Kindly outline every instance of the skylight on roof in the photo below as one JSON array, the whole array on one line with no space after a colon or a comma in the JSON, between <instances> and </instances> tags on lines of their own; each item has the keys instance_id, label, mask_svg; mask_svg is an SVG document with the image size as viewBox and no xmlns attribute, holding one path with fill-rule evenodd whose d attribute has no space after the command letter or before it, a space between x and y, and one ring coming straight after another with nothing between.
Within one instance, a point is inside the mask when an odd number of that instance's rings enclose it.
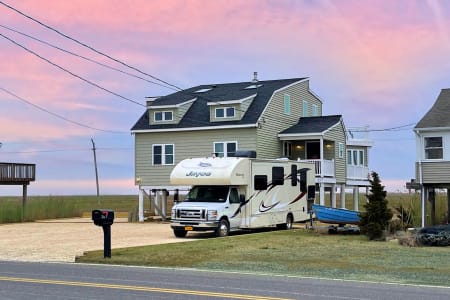
<instances>
[{"instance_id":1,"label":"skylight on roof","mask_svg":"<svg viewBox=\"0 0 450 300\"><path fill-rule=\"evenodd\" d=\"M208 88L203 88L196 91L193 93L202 93L212 90L212 88L210 87Z\"/></svg>"},{"instance_id":2,"label":"skylight on roof","mask_svg":"<svg viewBox=\"0 0 450 300\"><path fill-rule=\"evenodd\" d=\"M254 84L249 86L248 86L243 89L255 89L260 87L264 84Z\"/></svg>"}]
</instances>

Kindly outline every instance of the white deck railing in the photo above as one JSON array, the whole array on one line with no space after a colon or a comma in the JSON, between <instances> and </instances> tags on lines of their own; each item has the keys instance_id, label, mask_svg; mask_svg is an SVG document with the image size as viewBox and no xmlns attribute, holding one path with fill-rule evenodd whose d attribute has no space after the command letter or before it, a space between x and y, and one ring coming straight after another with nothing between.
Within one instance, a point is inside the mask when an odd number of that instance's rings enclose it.
<instances>
[{"instance_id":1,"label":"white deck railing","mask_svg":"<svg viewBox=\"0 0 450 300\"><path fill-rule=\"evenodd\" d=\"M367 180L369 177L369 168L365 166L361 166L347 165L347 178L350 179L363 180Z\"/></svg>"},{"instance_id":2,"label":"white deck railing","mask_svg":"<svg viewBox=\"0 0 450 300\"><path fill-rule=\"evenodd\" d=\"M312 159L308 160L303 160L301 161L312 162L315 164L315 173L317 177L323 177L321 176L328 177L334 177L335 175L335 171L334 160L327 160L315 159Z\"/></svg>"}]
</instances>

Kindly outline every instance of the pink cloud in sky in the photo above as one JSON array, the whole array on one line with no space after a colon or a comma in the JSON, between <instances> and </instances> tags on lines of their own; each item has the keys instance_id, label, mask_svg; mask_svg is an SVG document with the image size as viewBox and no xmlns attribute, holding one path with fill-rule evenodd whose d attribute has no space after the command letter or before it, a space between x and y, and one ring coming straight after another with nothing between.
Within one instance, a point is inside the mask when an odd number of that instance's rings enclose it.
<instances>
[{"instance_id":1,"label":"pink cloud in sky","mask_svg":"<svg viewBox=\"0 0 450 300\"><path fill-rule=\"evenodd\" d=\"M272 79L309 76L313 91L324 99L324 112L331 114L344 114L346 125L369 125L373 127L390 127L419 120L423 111L429 109L439 89L447 87L450 62L447 57L450 50L450 7L447 2L425 1L265 1L259 0L231 1L227 0L207 1L131 0L127 1L109 0L49 1L32 0L7 1L7 3L65 33L147 72L182 87L190 87L198 84L250 80L253 71L260 71L260 79ZM98 128L129 129L143 112L144 108L127 102L89 85L53 67L0 38L0 86L8 89L27 100L69 118ZM0 131L2 141L85 138L96 134L89 130L70 125L37 111L28 105L19 103L0 91L0 127L9 129ZM164 95L172 91L104 69L36 43L0 28L0 32L12 37L62 66L106 88L144 104L144 97ZM45 29L0 5L0 23L119 68L124 68ZM391 178L389 185L399 185ZM389 173L382 176L394 178Z\"/></svg>"}]
</instances>

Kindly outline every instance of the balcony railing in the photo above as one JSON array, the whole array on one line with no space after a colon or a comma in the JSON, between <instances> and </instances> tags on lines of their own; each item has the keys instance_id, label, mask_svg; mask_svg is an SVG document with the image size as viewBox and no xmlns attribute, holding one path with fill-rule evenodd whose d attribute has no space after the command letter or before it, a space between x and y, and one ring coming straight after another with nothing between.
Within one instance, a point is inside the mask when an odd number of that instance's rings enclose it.
<instances>
[{"instance_id":1,"label":"balcony railing","mask_svg":"<svg viewBox=\"0 0 450 300\"><path fill-rule=\"evenodd\" d=\"M11 163L0 163L0 183L7 184L22 183L26 183L35 180L35 164Z\"/></svg>"},{"instance_id":2,"label":"balcony railing","mask_svg":"<svg viewBox=\"0 0 450 300\"><path fill-rule=\"evenodd\" d=\"M316 177L334 177L335 175L335 169L334 160L332 160L310 159L312 160L302 160L308 162L313 162L315 165L315 171Z\"/></svg>"},{"instance_id":3,"label":"balcony railing","mask_svg":"<svg viewBox=\"0 0 450 300\"><path fill-rule=\"evenodd\" d=\"M348 179L359 180L368 180L369 176L369 168L365 166L361 166L347 165L347 177Z\"/></svg>"}]
</instances>

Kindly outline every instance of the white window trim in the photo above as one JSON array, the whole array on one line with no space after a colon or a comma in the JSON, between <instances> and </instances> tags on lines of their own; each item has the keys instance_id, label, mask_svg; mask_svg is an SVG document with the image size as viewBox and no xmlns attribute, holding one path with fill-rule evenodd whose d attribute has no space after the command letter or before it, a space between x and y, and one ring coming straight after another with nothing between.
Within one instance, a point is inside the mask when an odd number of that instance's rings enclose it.
<instances>
[{"instance_id":1,"label":"white window trim","mask_svg":"<svg viewBox=\"0 0 450 300\"><path fill-rule=\"evenodd\" d=\"M174 114L173 111L155 111L154 114L153 118L154 122L162 122L173 121L174 118L173 117ZM165 114L167 113L171 113L172 118L170 119L165 119ZM162 119L160 120L156 120L156 115L157 113L161 113Z\"/></svg>"},{"instance_id":2,"label":"white window trim","mask_svg":"<svg viewBox=\"0 0 450 300\"><path fill-rule=\"evenodd\" d=\"M175 163L175 144L152 144L152 165L155 166L174 165ZM172 153L173 158L173 162L169 164L166 163L166 157L165 150L165 146L172 146L173 150L173 155ZM155 156L155 152L154 150L155 146L161 146L161 164L155 164L154 160Z\"/></svg>"},{"instance_id":3,"label":"white window trim","mask_svg":"<svg viewBox=\"0 0 450 300\"><path fill-rule=\"evenodd\" d=\"M344 146L344 144L342 143L338 143L338 156L339 158L343 158L344 156L345 151Z\"/></svg>"},{"instance_id":4,"label":"white window trim","mask_svg":"<svg viewBox=\"0 0 450 300\"><path fill-rule=\"evenodd\" d=\"M224 156L222 157L228 157L228 153L226 151L226 146L233 143L237 146L235 146L235 151L239 150L238 149L238 142L236 141L222 141L220 142L214 142L213 145L213 151L214 155L216 153L215 149L215 145L218 144L223 144L224 148L224 153L223 151Z\"/></svg>"},{"instance_id":5,"label":"white window trim","mask_svg":"<svg viewBox=\"0 0 450 300\"><path fill-rule=\"evenodd\" d=\"M347 165L358 166L365 166L365 159L364 150L358 149L347 149ZM356 159L357 161L355 165L354 161L354 158L356 154ZM348 155L350 152L350 162L348 159Z\"/></svg>"},{"instance_id":6,"label":"white window trim","mask_svg":"<svg viewBox=\"0 0 450 300\"><path fill-rule=\"evenodd\" d=\"M289 159L292 155L292 142L286 141L284 141L283 144L283 157L288 157Z\"/></svg>"},{"instance_id":7,"label":"white window trim","mask_svg":"<svg viewBox=\"0 0 450 300\"><path fill-rule=\"evenodd\" d=\"M319 114L318 105L314 104L312 104L312 116L315 117L315 116L319 116Z\"/></svg>"},{"instance_id":8,"label":"white window trim","mask_svg":"<svg viewBox=\"0 0 450 300\"><path fill-rule=\"evenodd\" d=\"M283 104L284 114L286 115L290 115L291 113L291 98L289 94L284 94L283 100Z\"/></svg>"},{"instance_id":9,"label":"white window trim","mask_svg":"<svg viewBox=\"0 0 450 300\"><path fill-rule=\"evenodd\" d=\"M224 107L219 107L215 108L215 118L218 119L235 118L236 116L236 108L233 106L226 106ZM233 116L228 116L227 117L226 112L228 108L232 108L233 110ZM218 117L217 115L217 111L219 110L223 110L224 114L224 116L222 117Z\"/></svg>"},{"instance_id":10,"label":"white window trim","mask_svg":"<svg viewBox=\"0 0 450 300\"><path fill-rule=\"evenodd\" d=\"M427 136L423 137L423 154L424 160L431 161L440 161L444 160L445 152L444 141L444 137L442 136L432 135L434 136ZM428 150L429 149L442 149L442 157L440 158L426 158L426 150ZM441 138L442 147L426 147L426 139L429 138Z\"/></svg>"},{"instance_id":11,"label":"white window trim","mask_svg":"<svg viewBox=\"0 0 450 300\"><path fill-rule=\"evenodd\" d=\"M303 117L308 117L308 102L305 100L303 100L302 105L302 113Z\"/></svg>"}]
</instances>

